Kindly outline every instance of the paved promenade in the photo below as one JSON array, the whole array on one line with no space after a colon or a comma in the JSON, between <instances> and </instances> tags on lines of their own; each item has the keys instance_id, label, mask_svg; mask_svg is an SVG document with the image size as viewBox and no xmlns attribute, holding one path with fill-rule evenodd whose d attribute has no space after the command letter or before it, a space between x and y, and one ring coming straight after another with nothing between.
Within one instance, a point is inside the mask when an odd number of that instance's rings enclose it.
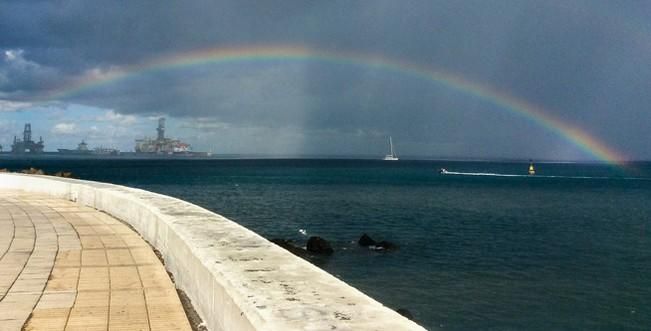
<instances>
[{"instance_id":1,"label":"paved promenade","mask_svg":"<svg viewBox=\"0 0 651 331\"><path fill-rule=\"evenodd\" d=\"M157 330L190 330L189 324L174 287L164 268L151 249L133 230L117 220L101 212L67 201L42 195L0 190L0 330Z\"/></svg>"}]
</instances>

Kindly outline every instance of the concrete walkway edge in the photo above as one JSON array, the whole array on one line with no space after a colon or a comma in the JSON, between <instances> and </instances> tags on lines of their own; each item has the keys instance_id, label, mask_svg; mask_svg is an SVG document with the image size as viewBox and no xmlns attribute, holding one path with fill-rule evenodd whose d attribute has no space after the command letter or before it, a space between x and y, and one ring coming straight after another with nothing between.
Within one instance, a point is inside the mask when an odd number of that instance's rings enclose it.
<instances>
[{"instance_id":1,"label":"concrete walkway edge","mask_svg":"<svg viewBox=\"0 0 651 331\"><path fill-rule=\"evenodd\" d=\"M187 293L197 311L211 330L425 330L421 327L331 275L266 240L253 232L221 216L182 200L142 190L109 184L44 176L13 174L0 174L0 189L17 189L29 192L48 194L105 212L132 225L141 235L161 252L168 270L174 275L176 285Z\"/></svg>"}]
</instances>

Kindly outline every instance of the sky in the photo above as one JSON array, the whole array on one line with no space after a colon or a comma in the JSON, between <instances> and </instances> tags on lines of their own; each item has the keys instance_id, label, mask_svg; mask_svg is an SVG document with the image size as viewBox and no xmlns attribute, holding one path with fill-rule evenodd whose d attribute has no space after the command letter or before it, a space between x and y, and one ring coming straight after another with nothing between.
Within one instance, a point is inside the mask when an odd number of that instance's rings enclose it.
<instances>
[{"instance_id":1,"label":"sky","mask_svg":"<svg viewBox=\"0 0 651 331\"><path fill-rule=\"evenodd\" d=\"M155 137L157 117L167 117L168 135L192 143L194 150L225 154L381 156L387 152L387 136L392 136L397 153L406 156L444 158L501 158L567 160L598 160L605 155L593 152L597 146L622 159L651 160L651 65L651 2L645 1L430 0L416 1L287 1L205 0L182 1L106 0L1 0L0 5L0 143L8 151L14 136L21 134L24 123L32 123L33 135L45 139L45 149L74 148L83 138L92 147L112 147L131 152L136 138ZM229 61L197 61L183 65L171 65L188 54L235 51ZM254 50L302 49L309 56L266 56ZM593 145L587 147L576 141L577 132ZM509 100L516 100L521 109L509 109Z\"/></svg>"}]
</instances>

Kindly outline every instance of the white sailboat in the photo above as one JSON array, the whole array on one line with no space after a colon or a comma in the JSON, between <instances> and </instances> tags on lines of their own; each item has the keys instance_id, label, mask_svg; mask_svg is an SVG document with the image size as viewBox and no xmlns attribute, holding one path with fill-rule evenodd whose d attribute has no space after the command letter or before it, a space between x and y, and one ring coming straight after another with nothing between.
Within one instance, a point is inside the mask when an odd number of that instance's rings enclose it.
<instances>
[{"instance_id":1,"label":"white sailboat","mask_svg":"<svg viewBox=\"0 0 651 331\"><path fill-rule=\"evenodd\" d=\"M392 161L396 161L399 160L399 159L394 151L393 147L392 140L391 136L389 136L389 140L390 154L389 154L384 157L384 160Z\"/></svg>"}]
</instances>

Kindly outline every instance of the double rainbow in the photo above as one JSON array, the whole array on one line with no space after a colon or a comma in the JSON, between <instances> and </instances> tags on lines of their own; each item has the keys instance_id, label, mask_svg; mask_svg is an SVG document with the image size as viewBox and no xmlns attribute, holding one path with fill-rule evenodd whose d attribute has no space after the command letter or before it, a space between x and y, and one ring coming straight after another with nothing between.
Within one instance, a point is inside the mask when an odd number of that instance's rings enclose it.
<instances>
[{"instance_id":1,"label":"double rainbow","mask_svg":"<svg viewBox=\"0 0 651 331\"><path fill-rule=\"evenodd\" d=\"M528 120L556 134L598 160L615 165L622 165L627 159L592 135L577 127L562 121L535 105L487 86L472 82L456 75L415 64L372 54L321 50L295 46L279 46L258 46L202 49L158 58L153 60L97 75L90 75L52 92L47 96L47 100L56 100L68 98L110 84L143 74L185 68L199 65L265 61L313 61L358 66L406 75L429 81L441 86L464 93L492 104L505 111Z\"/></svg>"}]
</instances>

